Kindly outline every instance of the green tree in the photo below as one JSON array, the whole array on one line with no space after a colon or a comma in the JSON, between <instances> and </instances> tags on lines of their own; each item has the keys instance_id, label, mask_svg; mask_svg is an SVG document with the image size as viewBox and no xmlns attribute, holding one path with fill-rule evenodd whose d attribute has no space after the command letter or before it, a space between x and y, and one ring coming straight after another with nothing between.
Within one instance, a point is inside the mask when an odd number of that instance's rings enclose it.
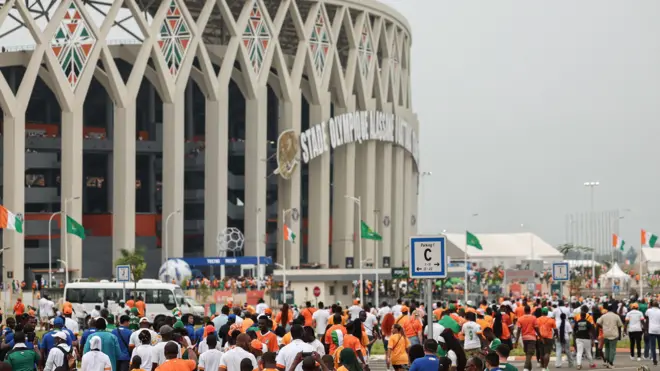
<instances>
[{"instance_id":1,"label":"green tree","mask_svg":"<svg viewBox=\"0 0 660 371\"><path fill-rule=\"evenodd\" d=\"M209 286L204 282L202 282L197 291L202 300L202 303L205 304L207 299L211 295L211 291Z\"/></svg>"},{"instance_id":2,"label":"green tree","mask_svg":"<svg viewBox=\"0 0 660 371\"><path fill-rule=\"evenodd\" d=\"M115 265L129 265L131 270L132 279L134 283L135 290L137 290L137 282L143 278L147 265L144 259L145 251L145 247L136 247L135 251L131 251L126 249L120 249L121 257L115 261Z\"/></svg>"},{"instance_id":3,"label":"green tree","mask_svg":"<svg viewBox=\"0 0 660 371\"><path fill-rule=\"evenodd\" d=\"M571 244L564 244L557 247L558 251L564 255L565 256L573 252L590 252L594 250L592 249L594 248L577 245Z\"/></svg>"}]
</instances>

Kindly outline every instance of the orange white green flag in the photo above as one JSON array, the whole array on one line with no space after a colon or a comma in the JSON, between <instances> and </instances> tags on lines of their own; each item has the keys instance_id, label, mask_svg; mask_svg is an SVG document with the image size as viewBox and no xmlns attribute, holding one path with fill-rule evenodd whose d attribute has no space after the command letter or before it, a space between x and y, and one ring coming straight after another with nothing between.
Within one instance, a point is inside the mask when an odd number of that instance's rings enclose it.
<instances>
[{"instance_id":1,"label":"orange white green flag","mask_svg":"<svg viewBox=\"0 0 660 371\"><path fill-rule=\"evenodd\" d=\"M612 237L612 247L621 251L625 251L624 250L625 241L618 236L617 234L613 234Z\"/></svg>"},{"instance_id":2,"label":"orange white green flag","mask_svg":"<svg viewBox=\"0 0 660 371\"><path fill-rule=\"evenodd\" d=\"M284 240L286 241L290 241L291 243L295 243L295 239L296 237L295 232L294 234L291 228L290 228L285 224L283 227L283 232Z\"/></svg>"},{"instance_id":3,"label":"orange white green flag","mask_svg":"<svg viewBox=\"0 0 660 371\"><path fill-rule=\"evenodd\" d=\"M641 231L641 246L644 247L654 247L658 238L658 236L654 234L648 232L643 229Z\"/></svg>"},{"instance_id":4,"label":"orange white green flag","mask_svg":"<svg viewBox=\"0 0 660 371\"><path fill-rule=\"evenodd\" d=\"M0 206L0 228L4 229L13 230L19 233L23 233L23 221L20 217L13 213L3 206Z\"/></svg>"}]
</instances>

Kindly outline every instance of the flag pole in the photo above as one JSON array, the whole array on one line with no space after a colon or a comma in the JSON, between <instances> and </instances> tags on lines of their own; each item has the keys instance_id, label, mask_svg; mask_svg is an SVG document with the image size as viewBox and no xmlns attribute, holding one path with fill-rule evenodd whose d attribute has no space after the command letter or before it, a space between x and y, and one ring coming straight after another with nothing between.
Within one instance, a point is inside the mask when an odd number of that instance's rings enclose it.
<instances>
[{"instance_id":1,"label":"flag pole","mask_svg":"<svg viewBox=\"0 0 660 371\"><path fill-rule=\"evenodd\" d=\"M283 277L283 304L286 304L286 293L287 289L286 276L286 237L284 233L284 230L286 226L286 211L284 208L282 211L282 243L283 241L282 247Z\"/></svg>"},{"instance_id":2,"label":"flag pole","mask_svg":"<svg viewBox=\"0 0 660 371\"><path fill-rule=\"evenodd\" d=\"M639 271L640 277L639 285L640 291L640 300L643 300L643 270L642 272L643 267L642 263L643 259L643 245L640 245L640 264L639 262L640 268L640 273Z\"/></svg>"},{"instance_id":3,"label":"flag pole","mask_svg":"<svg viewBox=\"0 0 660 371\"><path fill-rule=\"evenodd\" d=\"M466 229L465 238L464 262L465 266L464 278L465 280L464 295L464 301L465 301L464 305L467 305L468 297L468 290L469 292L468 285L468 256L467 252L468 248L468 232Z\"/></svg>"}]
</instances>

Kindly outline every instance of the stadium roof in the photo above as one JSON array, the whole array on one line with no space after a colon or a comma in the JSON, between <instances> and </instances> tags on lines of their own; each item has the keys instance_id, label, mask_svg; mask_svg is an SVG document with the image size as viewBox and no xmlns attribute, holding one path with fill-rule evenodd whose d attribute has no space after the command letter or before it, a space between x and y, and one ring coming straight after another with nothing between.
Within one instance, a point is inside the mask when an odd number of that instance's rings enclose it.
<instances>
[{"instance_id":1,"label":"stadium roof","mask_svg":"<svg viewBox=\"0 0 660 371\"><path fill-rule=\"evenodd\" d=\"M524 260L530 259L549 260L556 260L563 259L563 255L554 247L533 233L502 233L494 234L476 234L484 250L477 249L471 246L467 249L470 259L489 259L498 258ZM463 259L466 243L466 238L464 233L456 234L447 232L446 236L449 241L449 253L452 258L459 259ZM459 256L454 256L455 252L454 248L458 248Z\"/></svg>"},{"instance_id":2,"label":"stadium roof","mask_svg":"<svg viewBox=\"0 0 660 371\"><path fill-rule=\"evenodd\" d=\"M642 248L642 257L644 262L647 262L660 263L660 249L658 248Z\"/></svg>"}]
</instances>

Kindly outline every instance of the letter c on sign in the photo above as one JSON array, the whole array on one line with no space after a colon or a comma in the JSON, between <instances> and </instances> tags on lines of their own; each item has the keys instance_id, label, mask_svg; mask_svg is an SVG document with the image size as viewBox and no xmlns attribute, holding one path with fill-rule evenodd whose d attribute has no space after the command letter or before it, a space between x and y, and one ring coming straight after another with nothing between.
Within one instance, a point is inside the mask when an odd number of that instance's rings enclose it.
<instances>
[{"instance_id":1,"label":"letter c on sign","mask_svg":"<svg viewBox=\"0 0 660 371\"><path fill-rule=\"evenodd\" d=\"M424 252L424 256L427 261L430 261L431 259L432 258L428 255L431 251L431 249L427 248Z\"/></svg>"}]
</instances>

